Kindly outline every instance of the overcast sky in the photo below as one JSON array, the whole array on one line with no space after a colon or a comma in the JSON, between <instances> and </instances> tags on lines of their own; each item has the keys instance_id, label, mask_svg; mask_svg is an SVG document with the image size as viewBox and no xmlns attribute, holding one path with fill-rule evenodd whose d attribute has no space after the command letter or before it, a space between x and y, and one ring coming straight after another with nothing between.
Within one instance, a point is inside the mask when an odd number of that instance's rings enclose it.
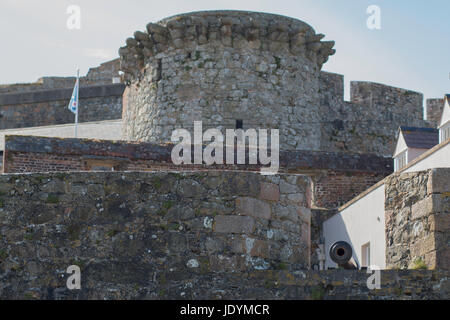
<instances>
[{"instance_id":1,"label":"overcast sky","mask_svg":"<svg viewBox=\"0 0 450 320\"><path fill-rule=\"evenodd\" d=\"M324 65L324 70L345 75L347 97L350 80L373 81L422 92L426 98L443 96L450 91L450 0L413 1L409 0L269 0L167 0L161 1L141 0L70 0L0 0L0 83L32 82L43 76L73 76L78 65L84 75L89 68L116 57L118 48L137 30L144 30L147 22L155 22L165 17L189 11L227 9L260 11L285 15L305 21L318 32L326 35L325 40L335 40L337 53ZM381 30L369 30L365 24L369 16L366 12L368 5L378 5L381 10ZM78 5L81 9L81 30L69 30L66 25L69 16L66 12L69 5Z\"/></svg>"}]
</instances>

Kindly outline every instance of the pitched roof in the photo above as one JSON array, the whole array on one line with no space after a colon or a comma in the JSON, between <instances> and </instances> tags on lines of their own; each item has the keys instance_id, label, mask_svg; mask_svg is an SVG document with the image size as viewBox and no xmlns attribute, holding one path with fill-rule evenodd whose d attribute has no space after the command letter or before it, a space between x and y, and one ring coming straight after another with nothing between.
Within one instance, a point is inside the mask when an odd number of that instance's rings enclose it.
<instances>
[{"instance_id":1,"label":"pitched roof","mask_svg":"<svg viewBox=\"0 0 450 320\"><path fill-rule=\"evenodd\" d=\"M439 129L429 128L405 127L400 127L401 132L408 148L429 149L438 144L439 144Z\"/></svg>"}]
</instances>

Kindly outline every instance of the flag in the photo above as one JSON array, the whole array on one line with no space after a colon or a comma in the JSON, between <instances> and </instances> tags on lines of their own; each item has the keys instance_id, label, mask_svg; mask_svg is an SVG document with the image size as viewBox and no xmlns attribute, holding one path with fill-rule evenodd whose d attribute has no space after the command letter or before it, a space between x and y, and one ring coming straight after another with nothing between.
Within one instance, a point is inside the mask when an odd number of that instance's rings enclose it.
<instances>
[{"instance_id":1,"label":"flag","mask_svg":"<svg viewBox=\"0 0 450 320\"><path fill-rule=\"evenodd\" d=\"M76 82L72 95L68 108L72 113L77 114L77 112L79 101L79 89L78 91L79 83L79 79L77 78Z\"/></svg>"}]
</instances>

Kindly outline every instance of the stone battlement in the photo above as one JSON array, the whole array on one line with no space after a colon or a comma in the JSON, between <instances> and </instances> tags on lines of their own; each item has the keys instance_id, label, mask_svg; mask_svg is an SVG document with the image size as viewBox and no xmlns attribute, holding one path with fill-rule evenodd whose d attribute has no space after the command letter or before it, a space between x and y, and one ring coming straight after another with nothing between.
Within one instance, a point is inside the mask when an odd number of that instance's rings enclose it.
<instances>
[{"instance_id":1,"label":"stone battlement","mask_svg":"<svg viewBox=\"0 0 450 320\"><path fill-rule=\"evenodd\" d=\"M62 77L46 76L39 78L36 82L30 83L0 84L0 95L7 94L19 94L27 92L58 89L69 88L73 88L77 77ZM105 85L113 84L112 78L120 78L119 71L119 65L120 67L119 58L102 63L99 67L90 68L86 76L80 77L80 85L82 86Z\"/></svg>"},{"instance_id":2,"label":"stone battlement","mask_svg":"<svg viewBox=\"0 0 450 320\"><path fill-rule=\"evenodd\" d=\"M74 115L67 109L76 79L75 77L44 77L33 83L0 85L0 129L7 129L44 126L73 123ZM95 68L90 68L88 74L80 79L80 113L79 122L121 119L122 115L122 96L124 89L124 83L113 83L113 79L116 78L116 82L120 82L119 70L119 60L115 59L104 63Z\"/></svg>"},{"instance_id":3,"label":"stone battlement","mask_svg":"<svg viewBox=\"0 0 450 320\"><path fill-rule=\"evenodd\" d=\"M350 101L344 101L344 75L321 71L319 76L320 112L322 118L321 133L321 149L328 150L369 153L373 153L384 156L392 156L395 146L397 133L399 126L429 127L434 124L423 119L423 94L414 91L366 81L350 81Z\"/></svg>"},{"instance_id":4,"label":"stone battlement","mask_svg":"<svg viewBox=\"0 0 450 320\"><path fill-rule=\"evenodd\" d=\"M321 41L323 34L316 34L313 28L300 20L278 15L263 13L239 11L202 11L173 16L162 20L156 23L148 23L146 32L136 31L133 38L126 39L126 45L118 51L122 59L121 68L125 73L125 78L128 82L137 75L137 71L144 67L147 62L153 58L159 59L158 54L179 49L194 49L199 46L206 45L231 47L242 50L260 50L269 51L276 54L281 52L304 56L321 66L328 60L328 56L334 54L334 41Z\"/></svg>"}]
</instances>

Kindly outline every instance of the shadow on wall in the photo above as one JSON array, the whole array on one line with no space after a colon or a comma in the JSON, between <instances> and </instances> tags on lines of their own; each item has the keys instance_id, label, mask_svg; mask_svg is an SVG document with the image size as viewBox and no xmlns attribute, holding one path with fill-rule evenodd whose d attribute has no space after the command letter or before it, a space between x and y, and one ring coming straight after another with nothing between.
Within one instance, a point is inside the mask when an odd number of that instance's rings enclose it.
<instances>
[{"instance_id":1,"label":"shadow on wall","mask_svg":"<svg viewBox=\"0 0 450 320\"><path fill-rule=\"evenodd\" d=\"M336 214L328 220L324 222L324 227L325 246L324 244L326 258L325 263L325 269L332 268L339 268L337 264L331 260L330 253L330 249L333 244L338 241L344 241L350 244L352 248L353 252L353 258L359 267L361 264L358 258L357 251L358 247L355 246L347 229L347 226L340 212Z\"/></svg>"},{"instance_id":2,"label":"shadow on wall","mask_svg":"<svg viewBox=\"0 0 450 320\"><path fill-rule=\"evenodd\" d=\"M329 250L332 244L337 241L345 241L352 245L354 260L361 266L369 266L374 265L382 269L386 269L386 250L385 215L385 185L383 184L369 191L363 197L352 203L342 208L339 213L327 220L323 224L325 243L325 250ZM325 268L337 266L330 258L327 251Z\"/></svg>"}]
</instances>

